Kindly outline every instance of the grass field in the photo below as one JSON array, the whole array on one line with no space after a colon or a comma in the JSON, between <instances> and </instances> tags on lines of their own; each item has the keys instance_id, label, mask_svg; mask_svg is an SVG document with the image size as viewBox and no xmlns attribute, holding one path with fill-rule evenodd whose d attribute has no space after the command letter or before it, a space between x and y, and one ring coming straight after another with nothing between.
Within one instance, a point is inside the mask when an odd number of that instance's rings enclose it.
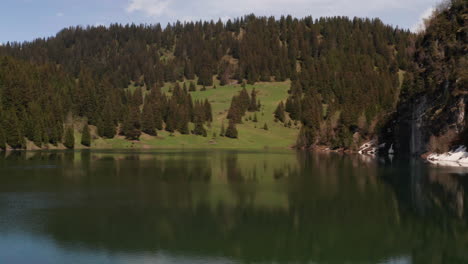
<instances>
[{"instance_id":1,"label":"grass field","mask_svg":"<svg viewBox=\"0 0 468 264\"><path fill-rule=\"evenodd\" d=\"M247 85L247 89L249 94L254 86L257 92L257 98L261 101L262 107L261 111L257 113L258 122L249 121L245 121L237 126L239 137L238 139L232 139L219 136L222 123L227 127L228 123L226 116L232 97L237 94L242 89L240 85L231 85L221 86L215 81L216 88L208 87L206 91L200 91L201 87L199 85L196 92L191 92L193 100L203 100L208 99L212 106L214 120L210 127L206 127L208 133L207 137L196 136L192 135L183 135L176 133L171 136L167 131L158 131L158 137L151 137L147 135L142 135L139 141L127 141L121 137L117 137L113 139L95 139L92 143L92 148L101 149L113 148L118 149L134 148L139 149L166 148L203 148L244 149L283 148L287 148L294 144L299 130L298 127L287 128L281 123L275 123L273 113L280 101L286 99L288 95L289 82L280 82L258 83L254 85ZM76 147L80 148L79 140L82 136L76 131ZM167 93L171 84L167 84L162 88ZM253 117L253 113L247 113L244 118L251 116ZM265 122L268 127L267 131L263 129Z\"/></svg>"}]
</instances>

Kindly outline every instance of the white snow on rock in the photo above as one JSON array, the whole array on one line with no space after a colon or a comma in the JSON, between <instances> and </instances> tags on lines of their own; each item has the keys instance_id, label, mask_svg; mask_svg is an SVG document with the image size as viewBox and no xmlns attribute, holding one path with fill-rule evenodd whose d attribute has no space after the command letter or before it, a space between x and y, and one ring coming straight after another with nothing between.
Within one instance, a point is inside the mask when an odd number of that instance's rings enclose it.
<instances>
[{"instance_id":1,"label":"white snow on rock","mask_svg":"<svg viewBox=\"0 0 468 264\"><path fill-rule=\"evenodd\" d=\"M392 155L393 153L394 155L393 143L390 147L389 151L388 149L388 154Z\"/></svg>"},{"instance_id":2,"label":"white snow on rock","mask_svg":"<svg viewBox=\"0 0 468 264\"><path fill-rule=\"evenodd\" d=\"M455 149L451 151L445 153L439 154L430 154L427 158L428 161L433 164L445 166L447 166L468 167L468 154L467 150L465 146L460 146Z\"/></svg>"},{"instance_id":3,"label":"white snow on rock","mask_svg":"<svg viewBox=\"0 0 468 264\"><path fill-rule=\"evenodd\" d=\"M377 153L378 149L376 146L376 141L374 140L367 142L362 145L359 149L358 153L362 155L363 154L375 155Z\"/></svg>"}]
</instances>

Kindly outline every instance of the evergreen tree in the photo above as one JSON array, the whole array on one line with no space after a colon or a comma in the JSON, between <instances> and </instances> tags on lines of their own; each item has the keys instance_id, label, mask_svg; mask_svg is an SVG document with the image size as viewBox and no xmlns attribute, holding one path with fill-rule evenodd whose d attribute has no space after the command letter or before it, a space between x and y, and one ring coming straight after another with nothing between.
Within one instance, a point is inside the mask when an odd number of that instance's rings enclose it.
<instances>
[{"instance_id":1,"label":"evergreen tree","mask_svg":"<svg viewBox=\"0 0 468 264\"><path fill-rule=\"evenodd\" d=\"M81 144L85 146L90 147L91 145L91 136L89 127L87 123L86 123L83 128L81 140Z\"/></svg>"},{"instance_id":2,"label":"evergreen tree","mask_svg":"<svg viewBox=\"0 0 468 264\"><path fill-rule=\"evenodd\" d=\"M224 123L223 121L220 132L220 136L223 137L225 136L225 128Z\"/></svg>"},{"instance_id":3,"label":"evergreen tree","mask_svg":"<svg viewBox=\"0 0 468 264\"><path fill-rule=\"evenodd\" d=\"M141 130L145 133L153 136L157 136L155 121L155 118L153 114L153 108L151 104L150 104L148 100L144 105L143 107L143 111L141 117Z\"/></svg>"},{"instance_id":4,"label":"evergreen tree","mask_svg":"<svg viewBox=\"0 0 468 264\"><path fill-rule=\"evenodd\" d=\"M296 147L301 148L308 148L312 146L315 142L316 138L316 134L314 129L306 126L302 126L300 130L299 135L296 142Z\"/></svg>"},{"instance_id":5,"label":"evergreen tree","mask_svg":"<svg viewBox=\"0 0 468 264\"><path fill-rule=\"evenodd\" d=\"M265 123L263 127L264 130L268 131L268 127L266 123Z\"/></svg>"},{"instance_id":6,"label":"evergreen tree","mask_svg":"<svg viewBox=\"0 0 468 264\"><path fill-rule=\"evenodd\" d=\"M189 91L192 92L196 91L197 90L196 87L195 83L192 81L191 80L189 87Z\"/></svg>"},{"instance_id":7,"label":"evergreen tree","mask_svg":"<svg viewBox=\"0 0 468 264\"><path fill-rule=\"evenodd\" d=\"M256 93L255 88L253 88L251 93L250 102L248 109L249 112L254 112L259 110L256 97Z\"/></svg>"},{"instance_id":8,"label":"evergreen tree","mask_svg":"<svg viewBox=\"0 0 468 264\"><path fill-rule=\"evenodd\" d=\"M204 120L208 122L212 122L213 120L212 110L211 105L207 99L205 99L204 106L204 112L205 116Z\"/></svg>"},{"instance_id":9,"label":"evergreen tree","mask_svg":"<svg viewBox=\"0 0 468 264\"><path fill-rule=\"evenodd\" d=\"M123 134L127 140L139 140L139 138L141 134L140 127L141 129L140 116L140 111L138 107L134 106L130 107L122 125L122 129L121 134Z\"/></svg>"},{"instance_id":10,"label":"evergreen tree","mask_svg":"<svg viewBox=\"0 0 468 264\"><path fill-rule=\"evenodd\" d=\"M64 146L69 149L73 149L75 144L75 142L73 126L69 125L71 126L67 126L65 133Z\"/></svg>"},{"instance_id":11,"label":"evergreen tree","mask_svg":"<svg viewBox=\"0 0 468 264\"><path fill-rule=\"evenodd\" d=\"M1 149L5 150L6 148L6 139L4 130L2 126L0 124L0 149Z\"/></svg>"},{"instance_id":12,"label":"evergreen tree","mask_svg":"<svg viewBox=\"0 0 468 264\"><path fill-rule=\"evenodd\" d=\"M142 89L139 87L137 87L133 93L132 102L135 106L139 106L143 104L143 98Z\"/></svg>"},{"instance_id":13,"label":"evergreen tree","mask_svg":"<svg viewBox=\"0 0 468 264\"><path fill-rule=\"evenodd\" d=\"M192 134L197 135L201 135L205 137L207 136L207 132L202 123L203 122L196 122L195 125L195 127L193 131L192 130Z\"/></svg>"},{"instance_id":14,"label":"evergreen tree","mask_svg":"<svg viewBox=\"0 0 468 264\"><path fill-rule=\"evenodd\" d=\"M113 116L113 111L110 100L109 99L105 102L103 111L102 116L98 124L98 132L99 136L106 138L112 138L114 137L116 133L116 129Z\"/></svg>"},{"instance_id":15,"label":"evergreen tree","mask_svg":"<svg viewBox=\"0 0 468 264\"><path fill-rule=\"evenodd\" d=\"M244 88L243 88L240 93L239 96L240 107L241 107L243 113L248 110L250 103L250 98L246 89Z\"/></svg>"},{"instance_id":16,"label":"evergreen tree","mask_svg":"<svg viewBox=\"0 0 468 264\"><path fill-rule=\"evenodd\" d=\"M24 139L22 135L19 122L16 113L12 108L11 110L7 111L6 112L4 118L5 118L3 123L4 125L4 129L6 140L6 141L11 148L15 149L19 149L23 147L24 147Z\"/></svg>"},{"instance_id":17,"label":"evergreen tree","mask_svg":"<svg viewBox=\"0 0 468 264\"><path fill-rule=\"evenodd\" d=\"M285 111L283 102L281 101L277 107L274 114L275 118L281 122L284 122L285 120Z\"/></svg>"},{"instance_id":18,"label":"evergreen tree","mask_svg":"<svg viewBox=\"0 0 468 264\"><path fill-rule=\"evenodd\" d=\"M229 138L238 138L238 133L235 122L234 123L231 119L225 133L225 136Z\"/></svg>"}]
</instances>

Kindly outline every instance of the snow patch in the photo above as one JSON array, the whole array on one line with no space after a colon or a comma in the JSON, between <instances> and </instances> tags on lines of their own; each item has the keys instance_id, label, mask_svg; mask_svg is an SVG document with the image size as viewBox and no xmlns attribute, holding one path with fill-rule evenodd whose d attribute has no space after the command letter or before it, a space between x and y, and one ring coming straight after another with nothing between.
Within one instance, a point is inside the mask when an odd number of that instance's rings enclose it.
<instances>
[{"instance_id":1,"label":"snow patch","mask_svg":"<svg viewBox=\"0 0 468 264\"><path fill-rule=\"evenodd\" d=\"M376 141L374 140L367 142L362 145L359 149L358 153L362 155L366 154L370 155L374 155L377 153L378 149L378 147L376 147Z\"/></svg>"},{"instance_id":2,"label":"snow patch","mask_svg":"<svg viewBox=\"0 0 468 264\"><path fill-rule=\"evenodd\" d=\"M394 154L393 143L390 147L389 151L388 149L388 154L391 154L389 155Z\"/></svg>"},{"instance_id":3,"label":"snow patch","mask_svg":"<svg viewBox=\"0 0 468 264\"><path fill-rule=\"evenodd\" d=\"M447 166L468 167L468 155L467 148L464 146L459 146L453 150L445 153L439 154L430 154L427 158L428 161L433 164L445 166Z\"/></svg>"}]
</instances>

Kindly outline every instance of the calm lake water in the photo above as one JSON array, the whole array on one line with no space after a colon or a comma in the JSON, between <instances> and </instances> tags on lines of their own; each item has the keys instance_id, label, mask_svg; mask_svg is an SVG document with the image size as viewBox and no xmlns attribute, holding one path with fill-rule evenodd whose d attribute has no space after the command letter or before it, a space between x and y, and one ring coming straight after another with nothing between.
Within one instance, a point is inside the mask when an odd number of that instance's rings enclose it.
<instances>
[{"instance_id":1,"label":"calm lake water","mask_svg":"<svg viewBox=\"0 0 468 264\"><path fill-rule=\"evenodd\" d=\"M240 151L180 151L126 152L110 151L106 152L24 152L0 154L0 263L54 264L75 263L278 263L468 263L468 170L453 168L438 168L413 160L375 160L359 156L285 151L246 152Z\"/></svg>"}]
</instances>

